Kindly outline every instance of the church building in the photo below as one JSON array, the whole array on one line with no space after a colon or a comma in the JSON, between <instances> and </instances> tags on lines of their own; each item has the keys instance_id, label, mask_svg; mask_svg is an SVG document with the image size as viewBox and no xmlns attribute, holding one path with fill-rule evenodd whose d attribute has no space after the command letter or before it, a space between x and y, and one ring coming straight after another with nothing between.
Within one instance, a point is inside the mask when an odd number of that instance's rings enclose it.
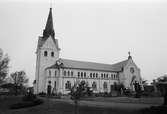
<instances>
[{"instance_id":1,"label":"church building","mask_svg":"<svg viewBox=\"0 0 167 114\"><path fill-rule=\"evenodd\" d=\"M90 87L91 87L94 93L105 92L112 92L114 88L114 84L123 84L125 88L129 89L134 90L134 82L138 82L141 86L142 78L141 80L140 70L134 62L129 51L129 55L127 59L117 63L113 64L107 64L91 62L83 61L72 60L66 59L59 57L60 49L58 43L58 39L55 39L55 33L53 25L52 11L51 7L49 13L47 20L45 28L43 32L43 36L38 37L38 43L36 53L36 70L34 88L34 93L37 94L42 92L47 93L49 88L51 92L56 93L69 94L70 90L73 85L83 81Z\"/></svg>"}]
</instances>

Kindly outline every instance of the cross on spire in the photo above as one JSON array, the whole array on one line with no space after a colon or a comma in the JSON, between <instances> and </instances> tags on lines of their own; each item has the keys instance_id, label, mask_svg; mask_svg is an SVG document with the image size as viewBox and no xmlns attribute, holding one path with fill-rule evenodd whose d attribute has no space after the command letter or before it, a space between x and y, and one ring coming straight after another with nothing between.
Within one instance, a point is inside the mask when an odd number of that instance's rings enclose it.
<instances>
[{"instance_id":1,"label":"cross on spire","mask_svg":"<svg viewBox=\"0 0 167 114\"><path fill-rule=\"evenodd\" d=\"M128 56L129 54L128 59L132 59L130 50L128 53Z\"/></svg>"}]
</instances>

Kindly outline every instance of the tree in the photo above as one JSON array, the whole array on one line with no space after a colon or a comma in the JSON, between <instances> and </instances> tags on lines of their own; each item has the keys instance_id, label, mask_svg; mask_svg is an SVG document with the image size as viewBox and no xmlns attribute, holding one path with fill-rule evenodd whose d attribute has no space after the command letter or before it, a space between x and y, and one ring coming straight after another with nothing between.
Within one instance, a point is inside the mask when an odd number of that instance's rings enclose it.
<instances>
[{"instance_id":1,"label":"tree","mask_svg":"<svg viewBox=\"0 0 167 114\"><path fill-rule=\"evenodd\" d=\"M7 75L8 74L8 70L9 66L8 67L9 63L9 59L8 55L3 55L2 49L0 49L0 84L1 84Z\"/></svg>"},{"instance_id":2,"label":"tree","mask_svg":"<svg viewBox=\"0 0 167 114\"><path fill-rule=\"evenodd\" d=\"M164 105L167 105L167 75L163 75L165 76L162 76L158 78L157 77L156 83L158 88L161 92L164 98Z\"/></svg>"},{"instance_id":3,"label":"tree","mask_svg":"<svg viewBox=\"0 0 167 114\"><path fill-rule=\"evenodd\" d=\"M23 89L25 84L28 83L29 80L26 76L26 75L25 71L17 71L13 73L10 74L12 75L10 75L14 82L15 88L15 95L19 94L18 93L18 89Z\"/></svg>"},{"instance_id":4,"label":"tree","mask_svg":"<svg viewBox=\"0 0 167 114\"><path fill-rule=\"evenodd\" d=\"M142 84L143 86L147 86L148 84L148 80L142 79Z\"/></svg>"},{"instance_id":5,"label":"tree","mask_svg":"<svg viewBox=\"0 0 167 114\"><path fill-rule=\"evenodd\" d=\"M89 86L88 88L88 85L84 82L86 81L81 81L81 82L77 84L78 83L74 84L74 85L71 90L71 94L70 92L71 96L71 98L74 102L75 106L75 114L79 113L78 112L77 109L78 111L78 101L80 98L85 96L88 95L88 96L91 95L92 91L91 91Z\"/></svg>"},{"instance_id":6,"label":"tree","mask_svg":"<svg viewBox=\"0 0 167 114\"><path fill-rule=\"evenodd\" d=\"M136 94L135 93L135 98L140 98L141 96L141 87L139 83L136 82L138 81L135 81L134 86Z\"/></svg>"}]
</instances>

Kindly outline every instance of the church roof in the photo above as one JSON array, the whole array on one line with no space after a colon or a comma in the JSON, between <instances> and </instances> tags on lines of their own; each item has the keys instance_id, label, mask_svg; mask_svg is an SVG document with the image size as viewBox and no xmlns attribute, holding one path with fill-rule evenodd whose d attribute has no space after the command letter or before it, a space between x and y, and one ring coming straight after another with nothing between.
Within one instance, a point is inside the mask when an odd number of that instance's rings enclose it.
<instances>
[{"instance_id":1,"label":"church roof","mask_svg":"<svg viewBox=\"0 0 167 114\"><path fill-rule=\"evenodd\" d=\"M127 64L128 60L128 59L115 64L109 64L97 63L93 62L79 61L75 60L63 59L62 58L58 60L61 64L60 67L63 68L68 68L79 69L88 70L103 71L114 72L118 72L122 71L122 68ZM53 65L47 68L56 68L58 67L57 63Z\"/></svg>"}]
</instances>

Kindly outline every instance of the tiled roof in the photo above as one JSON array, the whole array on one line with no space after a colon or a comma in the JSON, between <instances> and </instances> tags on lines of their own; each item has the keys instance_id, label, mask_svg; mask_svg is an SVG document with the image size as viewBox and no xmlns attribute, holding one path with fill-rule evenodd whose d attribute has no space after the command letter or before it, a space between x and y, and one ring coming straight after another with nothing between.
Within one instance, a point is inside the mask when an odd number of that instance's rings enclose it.
<instances>
[{"instance_id":1,"label":"tiled roof","mask_svg":"<svg viewBox=\"0 0 167 114\"><path fill-rule=\"evenodd\" d=\"M128 59L124 61L118 62L120 63L112 64L108 64L98 63L92 62L80 61L65 59L60 58L62 59L59 59L60 63L62 63L61 66L61 68L69 68L80 69L89 70L106 71L113 72L111 71L116 72L122 71L122 68L127 64L128 60ZM57 68L57 64L55 64L49 67L47 68Z\"/></svg>"}]
</instances>

